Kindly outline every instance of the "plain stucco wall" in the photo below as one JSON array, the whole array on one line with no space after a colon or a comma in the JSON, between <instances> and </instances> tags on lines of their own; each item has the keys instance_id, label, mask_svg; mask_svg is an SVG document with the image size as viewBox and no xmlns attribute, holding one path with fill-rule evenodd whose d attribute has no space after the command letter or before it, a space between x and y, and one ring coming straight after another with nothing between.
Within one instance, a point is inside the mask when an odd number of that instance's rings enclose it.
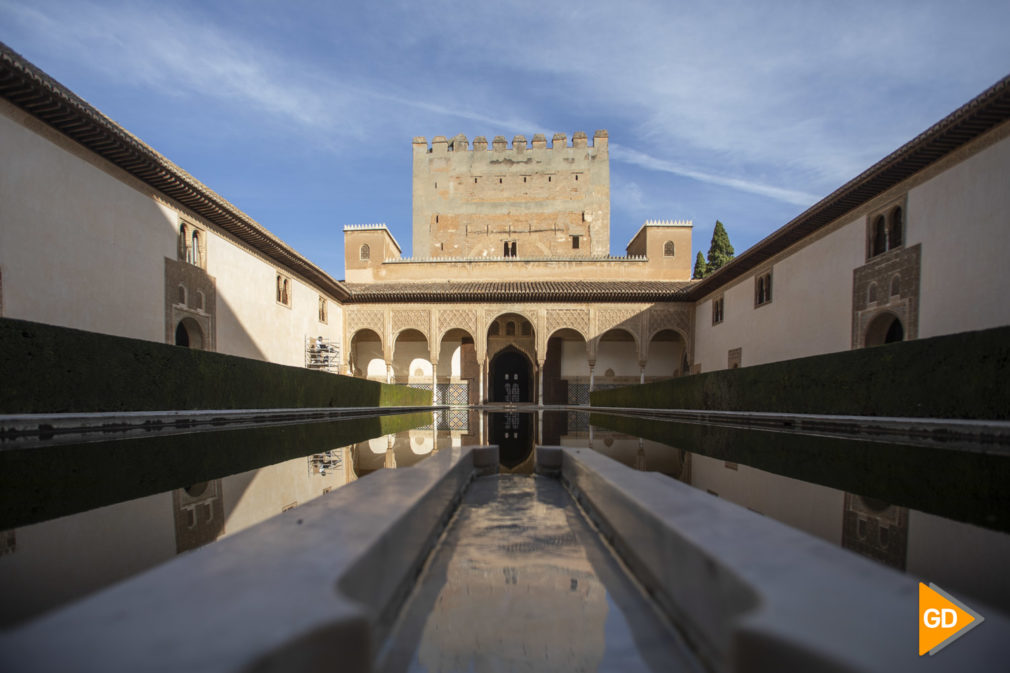
<instances>
[{"instance_id":1,"label":"plain stucco wall","mask_svg":"<svg viewBox=\"0 0 1010 673\"><path fill-rule=\"evenodd\" d=\"M919 330L919 338L1005 325L1010 323L1010 263L1010 137L985 149L911 190L908 199L907 234L908 246L922 242Z\"/></svg>"},{"instance_id":2,"label":"plain stucco wall","mask_svg":"<svg viewBox=\"0 0 1010 673\"><path fill-rule=\"evenodd\" d=\"M44 126L36 133L37 122L5 102L0 105L0 154L9 159L0 175L0 268L3 274L3 314L8 317L160 342L165 342L165 258L177 259L179 214L169 198L156 199L151 190L123 172ZM198 218L187 216L206 232L206 271L216 281L216 351L294 366L304 366L305 336L320 336L341 343L341 306L328 295L328 322L318 321L318 289ZM276 303L276 273L280 271L292 279L291 307Z\"/></svg>"},{"instance_id":3,"label":"plain stucco wall","mask_svg":"<svg viewBox=\"0 0 1010 673\"><path fill-rule=\"evenodd\" d=\"M890 201L907 191L905 248L921 244L918 338L984 329L1010 323L1010 295L1004 289L1010 285L1010 238L1007 234L1010 193L1006 170L1010 163L1010 139L1002 139L912 187L915 177L887 194ZM852 345L852 312L853 270L866 264L866 209L862 209L826 235L797 246L702 300L695 306L695 361L703 371L726 369L730 349L741 348L742 367L850 349ZM755 276L771 269L773 274L773 302L760 307L754 305ZM724 318L721 324L712 325L712 300L724 296Z\"/></svg>"},{"instance_id":4,"label":"plain stucco wall","mask_svg":"<svg viewBox=\"0 0 1010 673\"><path fill-rule=\"evenodd\" d=\"M171 210L65 148L77 147L60 135L51 141L16 121L25 115L5 102L0 103L0 154L5 158L0 177L0 265L3 275L3 308L4 316L105 333L164 342L165 328L164 256L175 257L177 231Z\"/></svg>"}]
</instances>

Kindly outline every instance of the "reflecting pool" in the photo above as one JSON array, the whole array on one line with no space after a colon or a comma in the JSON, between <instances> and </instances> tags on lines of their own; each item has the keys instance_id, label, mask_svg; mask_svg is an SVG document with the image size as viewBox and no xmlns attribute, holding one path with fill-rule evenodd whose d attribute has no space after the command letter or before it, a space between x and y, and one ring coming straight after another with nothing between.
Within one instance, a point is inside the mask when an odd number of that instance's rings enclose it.
<instances>
[{"instance_id":1,"label":"reflecting pool","mask_svg":"<svg viewBox=\"0 0 1010 673\"><path fill-rule=\"evenodd\" d=\"M586 600L584 619L601 621L611 633L648 631L637 620L649 610L636 603L635 592L607 579L606 553L583 544L589 529L536 480L520 478L533 473L536 444L588 447L633 468L660 473L940 586L970 602L1010 612L1010 534L1010 457L993 453L668 422L572 410L484 410L458 408L394 417L210 432L0 452L0 627L8 627L166 561L178 554L233 534L380 469L405 469L448 447L499 444L502 475L494 489L508 495L493 505L478 488L459 512L473 548L456 557L432 558L446 576L472 576L471 593L524 590L540 601ZM423 633L440 633L437 625L416 620L400 630L404 638L388 659L402 668L451 654L441 645L437 656L425 649ZM510 508L536 507L544 519L535 530L510 520ZM441 588L431 585L416 602L465 616L466 607L438 603Z\"/></svg>"}]
</instances>

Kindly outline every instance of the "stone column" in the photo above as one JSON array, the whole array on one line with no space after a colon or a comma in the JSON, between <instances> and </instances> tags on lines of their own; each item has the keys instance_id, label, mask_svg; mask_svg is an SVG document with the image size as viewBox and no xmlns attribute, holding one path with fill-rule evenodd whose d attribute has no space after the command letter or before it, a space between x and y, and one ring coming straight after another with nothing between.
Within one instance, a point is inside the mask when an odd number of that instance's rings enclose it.
<instances>
[{"instance_id":1,"label":"stone column","mask_svg":"<svg viewBox=\"0 0 1010 673\"><path fill-rule=\"evenodd\" d=\"M395 435L391 434L387 436L387 450L384 459L384 468L390 468L388 469L396 468L396 461L394 447Z\"/></svg>"},{"instance_id":2,"label":"stone column","mask_svg":"<svg viewBox=\"0 0 1010 673\"><path fill-rule=\"evenodd\" d=\"M539 407L543 407L543 376L545 360L538 360L537 374L538 380L538 394L537 401Z\"/></svg>"},{"instance_id":3,"label":"stone column","mask_svg":"<svg viewBox=\"0 0 1010 673\"><path fill-rule=\"evenodd\" d=\"M480 362L478 379L479 381L479 404L483 405L485 400L485 373L487 364L486 357Z\"/></svg>"},{"instance_id":4,"label":"stone column","mask_svg":"<svg viewBox=\"0 0 1010 673\"><path fill-rule=\"evenodd\" d=\"M432 367L433 371L432 376L432 406L435 406L437 403L437 361L432 361Z\"/></svg>"},{"instance_id":5,"label":"stone column","mask_svg":"<svg viewBox=\"0 0 1010 673\"><path fill-rule=\"evenodd\" d=\"M645 371L646 363L639 361L640 369L640 384L645 384Z\"/></svg>"},{"instance_id":6,"label":"stone column","mask_svg":"<svg viewBox=\"0 0 1010 673\"><path fill-rule=\"evenodd\" d=\"M386 383L388 384L392 382L393 370L392 362L386 361Z\"/></svg>"},{"instance_id":7,"label":"stone column","mask_svg":"<svg viewBox=\"0 0 1010 673\"><path fill-rule=\"evenodd\" d=\"M590 372L589 381L589 391L592 392L595 386L594 374L595 366L595 361L589 361L589 374Z\"/></svg>"}]
</instances>

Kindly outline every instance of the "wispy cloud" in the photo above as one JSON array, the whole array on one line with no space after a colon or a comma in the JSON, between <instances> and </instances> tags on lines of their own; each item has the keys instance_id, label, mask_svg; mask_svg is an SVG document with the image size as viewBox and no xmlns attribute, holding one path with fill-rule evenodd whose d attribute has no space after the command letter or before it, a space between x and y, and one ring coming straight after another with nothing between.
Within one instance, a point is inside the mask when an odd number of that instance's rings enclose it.
<instances>
[{"instance_id":1,"label":"wispy cloud","mask_svg":"<svg viewBox=\"0 0 1010 673\"><path fill-rule=\"evenodd\" d=\"M800 206L809 206L818 200L818 196L808 193L764 184L745 179L712 174L690 168L665 159L660 159L635 150L624 147L618 144L610 144L610 156L617 161L642 167L650 170L665 172L699 181L728 187L746 192L760 195Z\"/></svg>"}]
</instances>

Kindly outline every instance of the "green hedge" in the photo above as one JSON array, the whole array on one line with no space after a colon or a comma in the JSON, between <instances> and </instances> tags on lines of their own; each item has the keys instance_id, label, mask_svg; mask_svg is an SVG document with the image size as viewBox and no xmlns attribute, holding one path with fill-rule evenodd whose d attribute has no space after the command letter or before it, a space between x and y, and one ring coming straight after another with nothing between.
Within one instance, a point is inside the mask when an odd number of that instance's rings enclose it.
<instances>
[{"instance_id":1,"label":"green hedge","mask_svg":"<svg viewBox=\"0 0 1010 673\"><path fill-rule=\"evenodd\" d=\"M1010 326L986 330L936 337L742 368L712 372L624 388L594 391L591 395L591 406L714 410L1006 420L1010 418Z\"/></svg>"},{"instance_id":2,"label":"green hedge","mask_svg":"<svg viewBox=\"0 0 1010 673\"><path fill-rule=\"evenodd\" d=\"M431 392L221 354L0 317L0 413L35 413L331 407L400 406L431 405Z\"/></svg>"},{"instance_id":3,"label":"green hedge","mask_svg":"<svg viewBox=\"0 0 1010 673\"><path fill-rule=\"evenodd\" d=\"M0 530L21 526L259 468L431 423L431 411L422 411L325 422L125 439L115 441L0 451Z\"/></svg>"}]
</instances>

